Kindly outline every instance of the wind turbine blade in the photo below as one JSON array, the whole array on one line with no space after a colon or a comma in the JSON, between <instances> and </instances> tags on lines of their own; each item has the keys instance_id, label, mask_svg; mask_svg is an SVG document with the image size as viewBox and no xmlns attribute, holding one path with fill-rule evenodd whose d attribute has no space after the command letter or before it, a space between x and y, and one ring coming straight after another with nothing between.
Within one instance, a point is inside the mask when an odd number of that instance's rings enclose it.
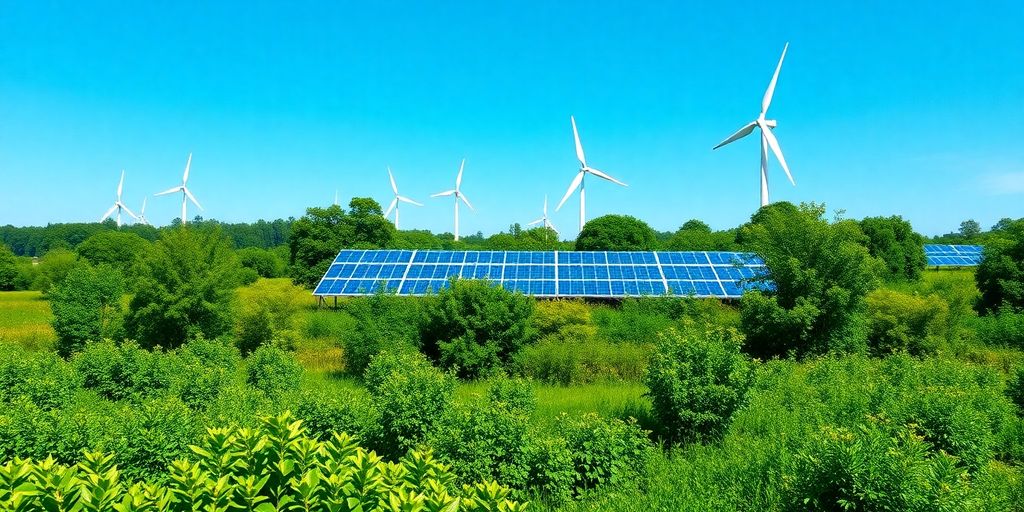
<instances>
[{"instance_id":1,"label":"wind turbine blade","mask_svg":"<svg viewBox=\"0 0 1024 512\"><path fill-rule=\"evenodd\" d=\"M546 219L542 217L542 218L536 220L528 223L527 225L530 226L540 223L545 221Z\"/></svg>"},{"instance_id":2,"label":"wind turbine blade","mask_svg":"<svg viewBox=\"0 0 1024 512\"><path fill-rule=\"evenodd\" d=\"M99 222L102 222L112 215L117 209L118 205L116 202L101 218Z\"/></svg>"},{"instance_id":3,"label":"wind turbine blade","mask_svg":"<svg viewBox=\"0 0 1024 512\"><path fill-rule=\"evenodd\" d=\"M547 216L548 201L548 197L549 196L545 195L544 202L543 211L545 219Z\"/></svg>"},{"instance_id":4,"label":"wind turbine blade","mask_svg":"<svg viewBox=\"0 0 1024 512\"><path fill-rule=\"evenodd\" d=\"M383 216L386 218L390 216L391 213L397 205L398 201L398 199L396 196L391 202L388 208L384 214Z\"/></svg>"},{"instance_id":5,"label":"wind turbine blade","mask_svg":"<svg viewBox=\"0 0 1024 512\"><path fill-rule=\"evenodd\" d=\"M468 199L464 194L460 193L458 194L457 195L457 199L461 199L471 210L476 211L470 203Z\"/></svg>"},{"instance_id":6,"label":"wind turbine blade","mask_svg":"<svg viewBox=\"0 0 1024 512\"><path fill-rule=\"evenodd\" d=\"M156 194L153 195L158 196L165 195L169 194L179 192L181 191L183 187L179 186L177 186L172 188Z\"/></svg>"},{"instance_id":7,"label":"wind turbine blade","mask_svg":"<svg viewBox=\"0 0 1024 512\"><path fill-rule=\"evenodd\" d=\"M409 198L402 196L397 196L397 200L418 206L424 206L424 205Z\"/></svg>"},{"instance_id":8,"label":"wind turbine blade","mask_svg":"<svg viewBox=\"0 0 1024 512\"><path fill-rule=\"evenodd\" d=\"M718 144L713 149L717 149L725 145L729 144L750 134L757 125L757 121L753 121L741 128L736 132Z\"/></svg>"},{"instance_id":9,"label":"wind turbine blade","mask_svg":"<svg viewBox=\"0 0 1024 512\"><path fill-rule=\"evenodd\" d=\"M437 193L430 196L431 197L436 197L449 196L457 192L454 189L442 192Z\"/></svg>"},{"instance_id":10,"label":"wind turbine blade","mask_svg":"<svg viewBox=\"0 0 1024 512\"><path fill-rule=\"evenodd\" d=\"M764 136L767 141L769 146L777 158L790 181L795 187L795 182L789 169L777 140L775 136L763 121L758 121Z\"/></svg>"},{"instance_id":11,"label":"wind turbine blade","mask_svg":"<svg viewBox=\"0 0 1024 512\"><path fill-rule=\"evenodd\" d=\"M187 161L183 177L183 185L186 183L189 176L190 170L190 166L192 155L190 151Z\"/></svg>"},{"instance_id":12,"label":"wind turbine blade","mask_svg":"<svg viewBox=\"0 0 1024 512\"><path fill-rule=\"evenodd\" d=\"M196 206L200 208L200 210L204 210L204 209L188 189L182 186L182 190L185 194Z\"/></svg>"},{"instance_id":13,"label":"wind turbine blade","mask_svg":"<svg viewBox=\"0 0 1024 512\"><path fill-rule=\"evenodd\" d=\"M144 212L146 207L147 197L144 197L144 199L141 210L140 211L140 216L144 215Z\"/></svg>"},{"instance_id":14,"label":"wind turbine blade","mask_svg":"<svg viewBox=\"0 0 1024 512\"><path fill-rule=\"evenodd\" d=\"M621 186L629 186L624 183L597 169L587 167L585 170L596 176L607 180L615 183Z\"/></svg>"},{"instance_id":15,"label":"wind turbine blade","mask_svg":"<svg viewBox=\"0 0 1024 512\"><path fill-rule=\"evenodd\" d=\"M120 198L122 194L123 186L125 175L125 171L123 168L122 171L120 181L118 186L117 193L118 200L120 200Z\"/></svg>"},{"instance_id":16,"label":"wind turbine blade","mask_svg":"<svg viewBox=\"0 0 1024 512\"><path fill-rule=\"evenodd\" d=\"M459 190L460 188L463 175L464 166L465 162L465 158L464 158L461 163L456 182L456 190Z\"/></svg>"},{"instance_id":17,"label":"wind turbine blade","mask_svg":"<svg viewBox=\"0 0 1024 512\"><path fill-rule=\"evenodd\" d=\"M574 116L571 116L571 120L573 131L576 151L577 157L580 163L581 167L586 167L586 164L584 152L582 146L574 118Z\"/></svg>"},{"instance_id":18,"label":"wind turbine blade","mask_svg":"<svg viewBox=\"0 0 1024 512\"><path fill-rule=\"evenodd\" d=\"M138 216L131 211L128 207L122 204L121 203L121 208L131 217L136 220L138 220Z\"/></svg>"},{"instance_id":19,"label":"wind turbine blade","mask_svg":"<svg viewBox=\"0 0 1024 512\"><path fill-rule=\"evenodd\" d=\"M770 82L763 98L761 112L762 117L765 115L770 105L784 58L788 49L788 41L785 45L776 69Z\"/></svg>"},{"instance_id":20,"label":"wind turbine blade","mask_svg":"<svg viewBox=\"0 0 1024 512\"><path fill-rule=\"evenodd\" d=\"M551 220L546 220L546 226L557 234L560 234L558 230L555 227L550 221Z\"/></svg>"},{"instance_id":21,"label":"wind turbine blade","mask_svg":"<svg viewBox=\"0 0 1024 512\"><path fill-rule=\"evenodd\" d=\"M579 186L582 181L585 173L581 169L574 178L569 187L567 191L560 202L556 208L557 212L575 190Z\"/></svg>"},{"instance_id":22,"label":"wind turbine blade","mask_svg":"<svg viewBox=\"0 0 1024 512\"><path fill-rule=\"evenodd\" d=\"M392 173L389 167L387 169L390 181L394 194L398 195L398 191L396 183Z\"/></svg>"}]
</instances>

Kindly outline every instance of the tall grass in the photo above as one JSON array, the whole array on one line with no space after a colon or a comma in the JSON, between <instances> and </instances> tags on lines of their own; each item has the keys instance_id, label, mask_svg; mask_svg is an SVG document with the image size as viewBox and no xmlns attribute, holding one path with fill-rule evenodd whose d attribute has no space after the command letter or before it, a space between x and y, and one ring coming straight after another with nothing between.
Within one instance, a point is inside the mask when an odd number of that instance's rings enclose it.
<instances>
[{"instance_id":1,"label":"tall grass","mask_svg":"<svg viewBox=\"0 0 1024 512\"><path fill-rule=\"evenodd\" d=\"M43 296L41 292L35 291L14 291L12 292L0 292L0 343L8 343L17 344L32 350L50 349L55 338L55 334L51 326L52 314L49 303Z\"/></svg>"}]
</instances>

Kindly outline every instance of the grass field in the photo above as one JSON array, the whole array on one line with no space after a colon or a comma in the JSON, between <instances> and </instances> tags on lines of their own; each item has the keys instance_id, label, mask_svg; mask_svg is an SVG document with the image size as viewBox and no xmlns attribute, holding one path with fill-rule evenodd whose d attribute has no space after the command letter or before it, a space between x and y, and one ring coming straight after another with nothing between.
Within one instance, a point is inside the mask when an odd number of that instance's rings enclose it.
<instances>
[{"instance_id":1,"label":"grass field","mask_svg":"<svg viewBox=\"0 0 1024 512\"><path fill-rule=\"evenodd\" d=\"M47 348L52 345L55 335L50 323L52 319L52 315L49 303L40 292L32 291L19 291L15 292L0 292L0 343L15 343L31 349Z\"/></svg>"}]
</instances>

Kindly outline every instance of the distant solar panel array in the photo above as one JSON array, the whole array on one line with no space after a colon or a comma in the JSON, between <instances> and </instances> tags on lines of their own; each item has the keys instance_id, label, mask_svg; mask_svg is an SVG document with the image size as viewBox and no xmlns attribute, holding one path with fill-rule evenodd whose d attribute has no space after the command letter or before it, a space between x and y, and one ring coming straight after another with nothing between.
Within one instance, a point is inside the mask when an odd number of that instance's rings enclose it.
<instances>
[{"instance_id":1,"label":"distant solar panel array","mask_svg":"<svg viewBox=\"0 0 1024 512\"><path fill-rule=\"evenodd\" d=\"M357 296L381 292L402 295L423 295L436 292L447 287L451 278L485 280L508 289L539 297L617 297L669 295L728 298L740 297L745 289L758 285L751 280L764 270L763 262L754 255L734 252L552 252L530 251L341 250L314 291L317 296Z\"/></svg>"},{"instance_id":2,"label":"distant solar panel array","mask_svg":"<svg viewBox=\"0 0 1024 512\"><path fill-rule=\"evenodd\" d=\"M745 290L764 285L753 280L765 271L764 262L753 254L733 252L564 252L518 251L358 250L345 249L340 252L314 291L314 295L323 297L371 295L379 292L412 296L431 294L448 287L451 278L484 280L508 289L539 297L578 297L611 298L666 295L729 298L739 298ZM981 261L981 246L947 245L925 245L925 250L930 266L975 266Z\"/></svg>"},{"instance_id":3,"label":"distant solar panel array","mask_svg":"<svg viewBox=\"0 0 1024 512\"><path fill-rule=\"evenodd\" d=\"M952 267L977 266L980 262L982 257L983 247L975 245L936 245L930 244L924 246L925 253L929 266L946 267Z\"/></svg>"}]
</instances>

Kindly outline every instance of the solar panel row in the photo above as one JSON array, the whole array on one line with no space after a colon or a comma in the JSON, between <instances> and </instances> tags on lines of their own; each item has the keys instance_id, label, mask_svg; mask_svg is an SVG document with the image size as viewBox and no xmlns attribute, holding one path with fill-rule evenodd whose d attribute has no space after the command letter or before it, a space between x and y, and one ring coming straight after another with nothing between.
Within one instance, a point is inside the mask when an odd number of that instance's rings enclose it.
<instances>
[{"instance_id":1,"label":"solar panel row","mask_svg":"<svg viewBox=\"0 0 1024 512\"><path fill-rule=\"evenodd\" d=\"M554 252L528 251L411 251L389 250L342 250L313 293L320 296L365 295L381 291L403 295L421 295L435 292L447 287L451 278L486 280L504 288L542 297L616 297L672 294L705 297L739 297L745 289L756 285L747 281L757 276L764 264L750 254L726 252Z\"/></svg>"},{"instance_id":2,"label":"solar panel row","mask_svg":"<svg viewBox=\"0 0 1024 512\"><path fill-rule=\"evenodd\" d=\"M929 266L977 266L980 262L982 257L983 247L974 245L945 245L929 244L924 246L926 256Z\"/></svg>"}]
</instances>

